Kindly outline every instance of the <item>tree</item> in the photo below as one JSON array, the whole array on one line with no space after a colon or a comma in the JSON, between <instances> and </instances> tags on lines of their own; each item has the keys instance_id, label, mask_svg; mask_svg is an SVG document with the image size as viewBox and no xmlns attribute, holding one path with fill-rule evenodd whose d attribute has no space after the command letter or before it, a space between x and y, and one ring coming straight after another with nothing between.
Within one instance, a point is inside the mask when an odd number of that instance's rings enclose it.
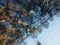
<instances>
[{"instance_id":1,"label":"tree","mask_svg":"<svg viewBox=\"0 0 60 45\"><path fill-rule=\"evenodd\" d=\"M60 12L60 0L18 0L20 1L16 0L0 0L0 34L3 35L4 33L4 36L7 35L7 40L8 38L7 42L9 40L8 37L11 38L13 37L13 40L14 42L19 39L22 40L19 42L23 42L22 39L24 40L29 36L35 34L39 32L40 34L42 32L42 28L45 28L43 27L48 28L49 24L48 20L52 20L54 15L53 14L53 10L57 13L59 10ZM38 45L42 45L39 43L38 41ZM10 28L9 29L10 26L9 25L13 26ZM18 10L15 8L20 8Z\"/></svg>"}]
</instances>

